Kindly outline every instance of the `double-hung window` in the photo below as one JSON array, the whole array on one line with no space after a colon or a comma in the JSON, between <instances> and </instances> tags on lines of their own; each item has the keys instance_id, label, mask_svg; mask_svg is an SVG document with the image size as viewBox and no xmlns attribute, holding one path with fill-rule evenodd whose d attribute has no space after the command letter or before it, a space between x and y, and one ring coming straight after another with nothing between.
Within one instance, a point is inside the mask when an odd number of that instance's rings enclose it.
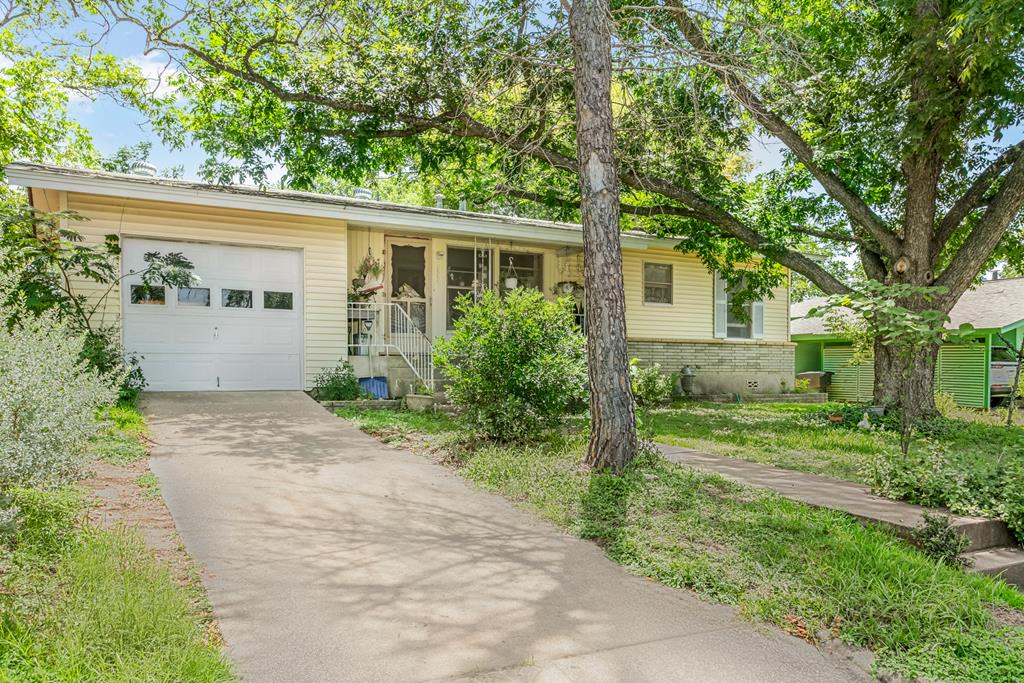
<instances>
[{"instance_id":1,"label":"double-hung window","mask_svg":"<svg viewBox=\"0 0 1024 683\"><path fill-rule=\"evenodd\" d=\"M673 268L671 264L649 263L643 263L643 300L645 304L652 304L671 305L673 301Z\"/></svg>"},{"instance_id":2,"label":"double-hung window","mask_svg":"<svg viewBox=\"0 0 1024 683\"><path fill-rule=\"evenodd\" d=\"M764 300L748 301L738 306L736 297L743 288L742 281L732 286L716 272L715 274L715 336L719 338L738 339L759 339L763 337L764 321Z\"/></svg>"}]
</instances>

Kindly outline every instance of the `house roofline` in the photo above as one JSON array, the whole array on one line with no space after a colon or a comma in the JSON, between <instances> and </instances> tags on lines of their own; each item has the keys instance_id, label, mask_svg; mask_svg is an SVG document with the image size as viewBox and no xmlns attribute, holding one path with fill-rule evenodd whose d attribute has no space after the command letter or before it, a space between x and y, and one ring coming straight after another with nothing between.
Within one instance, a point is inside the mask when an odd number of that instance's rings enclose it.
<instances>
[{"instance_id":1,"label":"house roofline","mask_svg":"<svg viewBox=\"0 0 1024 683\"><path fill-rule=\"evenodd\" d=\"M246 186L213 185L192 181L151 177L14 161L4 168L10 183L26 187L117 197L338 219L355 225L453 235L468 235L568 245L583 245L581 225L430 207L425 207L288 190L262 189ZM632 249L673 248L679 241L630 232L621 234L622 245Z\"/></svg>"}]
</instances>

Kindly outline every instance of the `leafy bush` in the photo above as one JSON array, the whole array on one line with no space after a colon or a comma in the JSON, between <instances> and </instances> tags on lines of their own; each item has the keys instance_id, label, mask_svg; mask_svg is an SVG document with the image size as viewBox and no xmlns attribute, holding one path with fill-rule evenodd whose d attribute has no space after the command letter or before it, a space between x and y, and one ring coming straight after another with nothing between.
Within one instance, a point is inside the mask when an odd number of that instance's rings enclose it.
<instances>
[{"instance_id":1,"label":"leafy bush","mask_svg":"<svg viewBox=\"0 0 1024 683\"><path fill-rule=\"evenodd\" d=\"M914 448L905 457L901 452L890 449L877 454L868 461L863 473L873 489L883 495L930 507L944 507L957 514L982 516L1003 519L1019 540L1024 540L1024 456L1024 430L935 418L936 427L918 449ZM979 458L979 448L971 448L970 443L984 444L993 455ZM957 440L954 448L945 442L953 429Z\"/></svg>"},{"instance_id":2,"label":"leafy bush","mask_svg":"<svg viewBox=\"0 0 1024 683\"><path fill-rule=\"evenodd\" d=\"M911 531L911 541L926 555L936 560L951 566L966 567L968 563L961 555L967 548L969 544L967 537L954 529L949 516L927 513L923 514L923 521L921 525Z\"/></svg>"},{"instance_id":3,"label":"leafy bush","mask_svg":"<svg viewBox=\"0 0 1024 683\"><path fill-rule=\"evenodd\" d=\"M660 405L668 401L671 396L672 386L671 376L662 373L661 366L656 363L651 366L645 367L639 365L639 359L633 358L630 362L630 373L632 388L635 400L640 406L649 407Z\"/></svg>"},{"instance_id":4,"label":"leafy bush","mask_svg":"<svg viewBox=\"0 0 1024 683\"><path fill-rule=\"evenodd\" d=\"M321 371L314 380L312 393L314 398L319 401L355 400L361 397L363 393L356 377L353 366L348 361L344 361L335 367Z\"/></svg>"},{"instance_id":5,"label":"leafy bush","mask_svg":"<svg viewBox=\"0 0 1024 683\"><path fill-rule=\"evenodd\" d=\"M117 377L102 376L81 360L86 336L71 332L67 324L50 312L37 317L24 316L20 325L9 328L0 325L0 485L47 486L70 482L78 475L89 439L101 427L96 417L98 408L116 399Z\"/></svg>"},{"instance_id":6,"label":"leafy bush","mask_svg":"<svg viewBox=\"0 0 1024 683\"><path fill-rule=\"evenodd\" d=\"M956 416L958 406L953 395L947 392L937 391L934 396L936 410L945 418L952 418Z\"/></svg>"},{"instance_id":7,"label":"leafy bush","mask_svg":"<svg viewBox=\"0 0 1024 683\"><path fill-rule=\"evenodd\" d=\"M4 504L17 511L16 518L2 536L3 545L7 551L51 560L73 546L81 533L79 523L84 515L85 505L81 495L71 487L52 490L13 487L4 494Z\"/></svg>"},{"instance_id":8,"label":"leafy bush","mask_svg":"<svg viewBox=\"0 0 1024 683\"><path fill-rule=\"evenodd\" d=\"M131 403L135 402L147 384L137 354L126 354L120 342L118 328L114 327L107 327L98 330L87 332L85 336L82 354L82 359L100 374L113 376L119 379L119 399Z\"/></svg>"},{"instance_id":9,"label":"leafy bush","mask_svg":"<svg viewBox=\"0 0 1024 683\"><path fill-rule=\"evenodd\" d=\"M548 302L538 290L514 289L503 297L492 291L485 291L477 303L467 296L456 302L456 309L464 315L456 321L453 336L436 344L435 362L448 380L447 394L468 425L495 439L507 441L534 437L546 427L555 424L587 395L587 374L584 338L575 325L571 305L567 300Z\"/></svg>"},{"instance_id":10,"label":"leafy bush","mask_svg":"<svg viewBox=\"0 0 1024 683\"><path fill-rule=\"evenodd\" d=\"M804 393L808 393L811 391L810 384L810 380L804 379L796 379L794 385L794 392L800 394Z\"/></svg>"}]
</instances>

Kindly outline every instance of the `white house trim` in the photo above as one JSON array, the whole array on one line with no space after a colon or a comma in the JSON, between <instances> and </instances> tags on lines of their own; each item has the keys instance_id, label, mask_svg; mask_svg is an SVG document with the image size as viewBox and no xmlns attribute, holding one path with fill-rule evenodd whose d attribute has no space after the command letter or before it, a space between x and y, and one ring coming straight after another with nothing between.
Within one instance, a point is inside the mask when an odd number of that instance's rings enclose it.
<instances>
[{"instance_id":1,"label":"white house trim","mask_svg":"<svg viewBox=\"0 0 1024 683\"><path fill-rule=\"evenodd\" d=\"M399 204L286 190L264 190L242 186L215 186L197 182L113 173L40 164L14 162L5 167L8 182L21 186L52 189L62 191L145 200L341 219L356 227L368 227L454 236L471 236L565 245L582 245L582 229L579 225ZM634 233L622 233L622 244L633 249L672 248L677 242Z\"/></svg>"}]
</instances>

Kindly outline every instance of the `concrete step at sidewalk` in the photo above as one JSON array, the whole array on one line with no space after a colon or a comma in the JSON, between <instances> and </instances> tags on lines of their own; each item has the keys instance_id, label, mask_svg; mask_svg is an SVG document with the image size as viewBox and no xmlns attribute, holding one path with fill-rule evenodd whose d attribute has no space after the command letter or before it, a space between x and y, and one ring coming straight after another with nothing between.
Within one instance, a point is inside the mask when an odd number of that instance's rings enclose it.
<instances>
[{"instance_id":1,"label":"concrete step at sidewalk","mask_svg":"<svg viewBox=\"0 0 1024 683\"><path fill-rule=\"evenodd\" d=\"M970 561L973 571L1002 578L1006 582L1019 588L1024 588L1024 549L1017 547L1002 547L1000 548L990 548L982 550L964 553L964 557Z\"/></svg>"},{"instance_id":2,"label":"concrete step at sidewalk","mask_svg":"<svg viewBox=\"0 0 1024 683\"><path fill-rule=\"evenodd\" d=\"M1024 552L1015 547L1016 541L1004 522L985 518L952 515L947 511L926 508L874 495L869 489L861 485L818 475L814 475L680 447L659 444L662 453L670 460L702 470L716 473L740 483L771 489L788 498L814 506L841 511L863 520L888 526L903 537L909 537L912 530L921 525L925 512L949 515L953 526L968 538L968 554L992 549L991 560L1008 555L1004 551L1014 551L1009 555L1024 557ZM979 555L978 571L988 573L982 567L988 566L990 555ZM1016 576L1021 569L1010 567L1005 576ZM1020 576L1019 583L1008 578L1008 582L1024 588L1024 576Z\"/></svg>"}]
</instances>

